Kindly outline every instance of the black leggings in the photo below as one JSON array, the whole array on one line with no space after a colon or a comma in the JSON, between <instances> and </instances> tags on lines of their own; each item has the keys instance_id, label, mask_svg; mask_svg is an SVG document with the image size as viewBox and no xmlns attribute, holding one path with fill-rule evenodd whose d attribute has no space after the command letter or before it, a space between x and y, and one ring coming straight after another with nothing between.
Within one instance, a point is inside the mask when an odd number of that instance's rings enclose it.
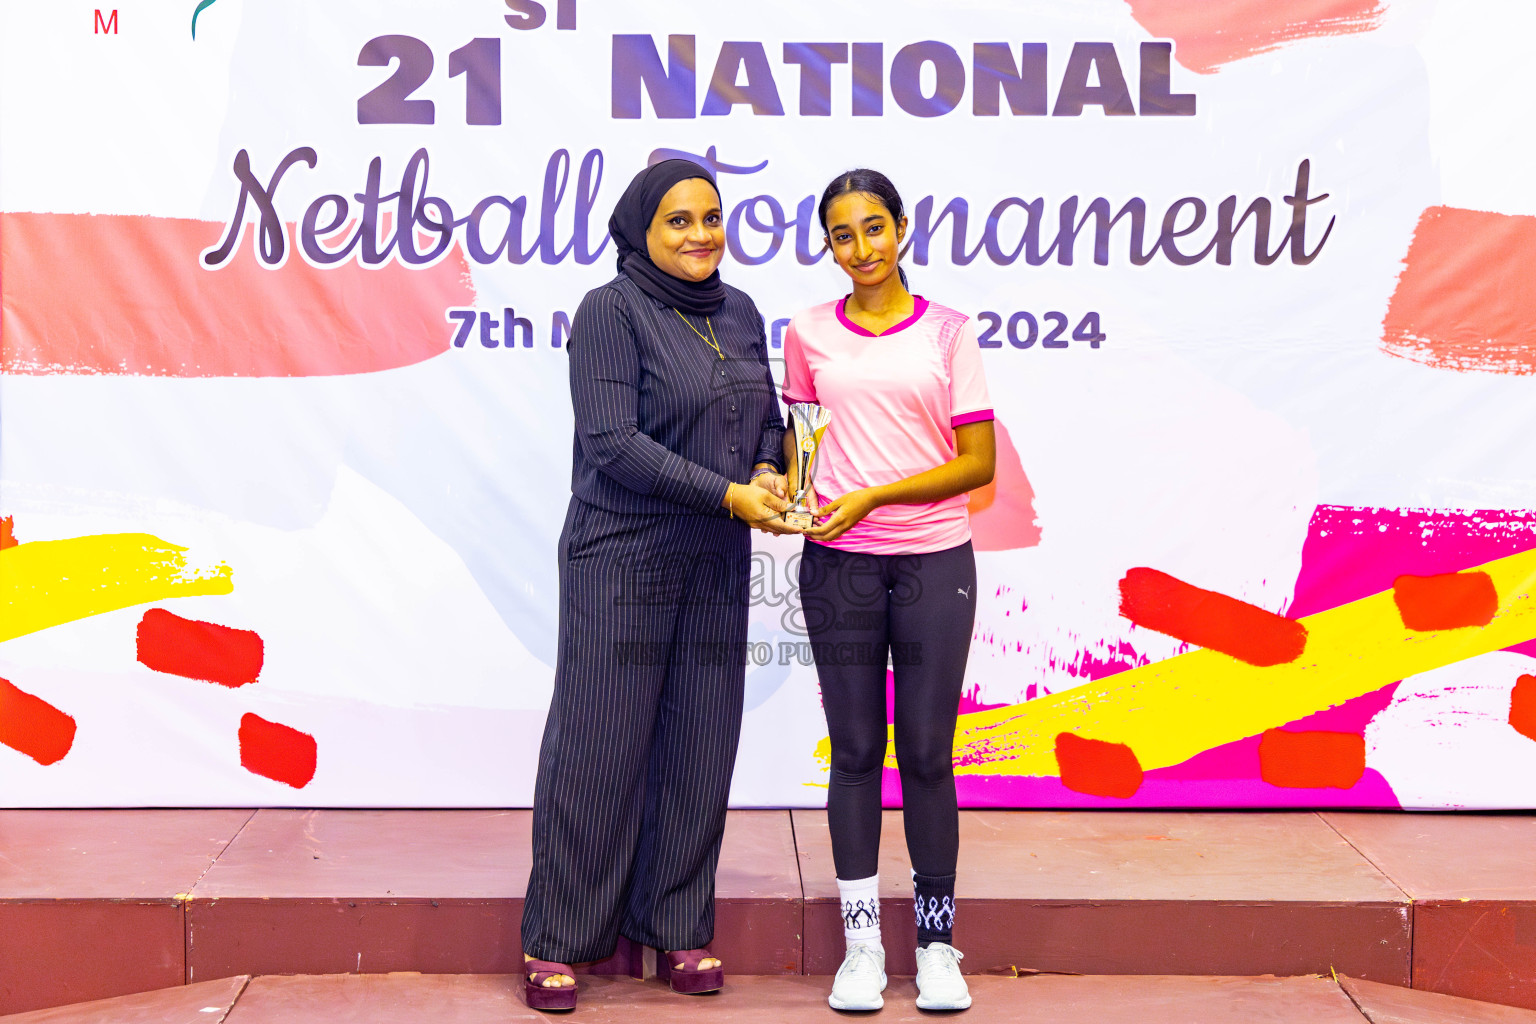
<instances>
[{"instance_id":1,"label":"black leggings","mask_svg":"<svg viewBox=\"0 0 1536 1024\"><path fill-rule=\"evenodd\" d=\"M913 868L920 876L954 875L958 848L958 816L952 760L955 725L974 621L976 574L972 544L924 554L874 555L845 552L807 541L799 570L799 589L818 672L831 743L831 768L828 814L837 878L852 880L876 875L881 824L881 777L887 742L887 649L895 670L895 744L903 796L905 834Z\"/></svg>"}]
</instances>

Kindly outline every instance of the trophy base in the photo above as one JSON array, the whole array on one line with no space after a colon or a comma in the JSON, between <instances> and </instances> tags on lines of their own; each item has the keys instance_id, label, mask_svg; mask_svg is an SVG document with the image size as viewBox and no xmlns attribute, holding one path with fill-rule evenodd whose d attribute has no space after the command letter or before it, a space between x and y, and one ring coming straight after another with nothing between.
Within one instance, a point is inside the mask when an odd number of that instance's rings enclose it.
<instances>
[{"instance_id":1,"label":"trophy base","mask_svg":"<svg viewBox=\"0 0 1536 1024\"><path fill-rule=\"evenodd\" d=\"M788 526L802 530L810 528L813 524L813 517L809 511L789 510L783 513L783 519Z\"/></svg>"}]
</instances>

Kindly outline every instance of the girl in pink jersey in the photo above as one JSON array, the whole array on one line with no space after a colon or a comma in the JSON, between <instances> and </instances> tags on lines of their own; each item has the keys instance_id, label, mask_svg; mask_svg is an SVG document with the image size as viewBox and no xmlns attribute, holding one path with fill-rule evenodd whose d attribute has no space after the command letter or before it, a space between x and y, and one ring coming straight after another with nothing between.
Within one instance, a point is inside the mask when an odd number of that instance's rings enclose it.
<instances>
[{"instance_id":1,"label":"girl in pink jersey","mask_svg":"<svg viewBox=\"0 0 1536 1024\"><path fill-rule=\"evenodd\" d=\"M886 745L886 671L888 654L894 667L896 752L902 784L905 832L914 872L919 1008L962 1010L971 1004L952 941L958 818L951 748L973 625L976 577L966 493L991 481L995 463L993 416L974 329L966 315L910 293L897 261L907 224L899 194L884 174L861 168L837 177L822 194L819 212L831 253L853 282L850 295L797 313L785 334L785 400L817 403L832 413L815 465L815 487L822 501L801 561L799 586L820 682L832 749L828 812L848 949L828 1002L837 1009L878 1009L886 980L879 926L877 862L881 821L881 777ZM789 430L785 456L797 457Z\"/></svg>"}]
</instances>

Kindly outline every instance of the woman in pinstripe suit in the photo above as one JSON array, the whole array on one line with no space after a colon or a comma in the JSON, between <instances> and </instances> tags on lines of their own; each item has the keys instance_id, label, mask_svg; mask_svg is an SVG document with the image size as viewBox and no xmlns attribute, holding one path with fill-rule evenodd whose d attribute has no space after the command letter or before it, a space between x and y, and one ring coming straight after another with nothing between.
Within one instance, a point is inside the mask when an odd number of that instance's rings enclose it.
<instances>
[{"instance_id":1,"label":"woman in pinstripe suit","mask_svg":"<svg viewBox=\"0 0 1536 1024\"><path fill-rule=\"evenodd\" d=\"M534 859L522 924L528 1005L541 1009L574 1008L577 988L569 964L610 957L620 935L659 950L658 969L678 992L714 991L723 985L723 966L705 947L714 934L714 878L742 717L750 551L749 526L783 533L782 422L767 362L763 320L749 297L719 280L725 238L718 191L707 170L689 161L668 159L635 176L608 224L619 255L619 276L587 294L575 316L568 348L575 424L572 497L560 542L560 631L554 694L540 753L533 818Z\"/></svg>"}]
</instances>

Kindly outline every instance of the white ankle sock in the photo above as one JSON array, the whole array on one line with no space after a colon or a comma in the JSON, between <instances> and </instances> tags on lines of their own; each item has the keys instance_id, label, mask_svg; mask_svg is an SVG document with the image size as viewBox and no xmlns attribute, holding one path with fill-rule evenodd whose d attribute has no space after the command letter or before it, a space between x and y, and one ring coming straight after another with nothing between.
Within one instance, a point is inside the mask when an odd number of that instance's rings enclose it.
<instances>
[{"instance_id":1,"label":"white ankle sock","mask_svg":"<svg viewBox=\"0 0 1536 1024\"><path fill-rule=\"evenodd\" d=\"M867 878L855 880L837 879L840 896L845 938L848 945L861 944L881 946L878 874Z\"/></svg>"}]
</instances>

